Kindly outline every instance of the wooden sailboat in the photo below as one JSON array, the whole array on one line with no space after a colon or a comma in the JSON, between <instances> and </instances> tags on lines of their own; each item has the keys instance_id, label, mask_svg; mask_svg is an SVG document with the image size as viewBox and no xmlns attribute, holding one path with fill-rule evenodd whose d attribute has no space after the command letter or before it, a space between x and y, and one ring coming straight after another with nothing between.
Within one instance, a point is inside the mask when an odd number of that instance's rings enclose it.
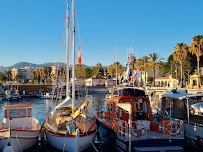
<instances>
[{"instance_id":1,"label":"wooden sailboat","mask_svg":"<svg viewBox=\"0 0 203 152\"><path fill-rule=\"evenodd\" d=\"M87 116L87 101L85 101L81 106L80 104L75 98L75 8L75 0L73 0L72 3L72 7L73 29L72 28L73 35L73 59L72 76L73 80L72 89L72 98L69 97L69 92L68 90L66 91L67 95L66 99L61 103L58 105L49 113L47 115L44 125L46 131L46 135L48 143L54 147L60 150L73 152L76 151L82 151L90 147L95 138L97 129L96 128L96 122L95 117L91 118ZM68 67L69 69L68 57L69 55L67 54L67 86L66 89L69 89L69 83L68 85L69 79L69 72ZM69 19L68 14L68 1L67 4L67 38L68 38L68 24ZM69 53L68 49L69 47L67 46L67 52L68 54ZM67 39L67 44L68 45L69 44L69 40Z\"/></svg>"}]
</instances>

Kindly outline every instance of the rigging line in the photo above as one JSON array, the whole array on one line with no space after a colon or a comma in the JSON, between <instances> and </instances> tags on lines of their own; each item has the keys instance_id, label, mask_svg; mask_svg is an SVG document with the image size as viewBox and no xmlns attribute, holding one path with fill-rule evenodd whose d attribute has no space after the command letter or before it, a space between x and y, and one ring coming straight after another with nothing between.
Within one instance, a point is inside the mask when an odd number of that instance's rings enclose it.
<instances>
[{"instance_id":1,"label":"rigging line","mask_svg":"<svg viewBox=\"0 0 203 152\"><path fill-rule=\"evenodd\" d=\"M79 40L79 44L81 44L80 29L79 26L78 18L77 11L76 2L75 5L76 9L75 7L76 11L76 19L78 28Z\"/></svg>"},{"instance_id":2,"label":"rigging line","mask_svg":"<svg viewBox=\"0 0 203 152\"><path fill-rule=\"evenodd\" d=\"M77 11L76 1L75 3L76 15L76 19L78 31L79 39L79 49L81 49L81 40L80 31L78 18ZM82 51L81 54L82 56ZM76 41L77 43L77 40ZM76 61L77 63L77 60Z\"/></svg>"}]
</instances>

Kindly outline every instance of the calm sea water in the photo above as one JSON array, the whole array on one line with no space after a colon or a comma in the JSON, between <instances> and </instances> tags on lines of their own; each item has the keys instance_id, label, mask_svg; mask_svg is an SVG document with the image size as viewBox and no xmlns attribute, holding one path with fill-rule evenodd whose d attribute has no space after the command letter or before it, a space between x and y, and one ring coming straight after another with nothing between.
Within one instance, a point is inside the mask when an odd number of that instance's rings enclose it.
<instances>
[{"instance_id":1,"label":"calm sea water","mask_svg":"<svg viewBox=\"0 0 203 152\"><path fill-rule=\"evenodd\" d=\"M52 102L51 99L30 98L29 98L25 98L18 101L6 101L8 100L2 101L0 103L0 120L3 121L4 113L2 107L13 104L32 104L33 106L33 117L37 119L42 123L45 119L47 113L50 106L51 104L53 107L53 103L55 103L56 104L61 102L60 100ZM94 114L99 111L104 109L105 102L104 97L105 99L105 95L99 95L101 94L97 95L92 95L90 99L91 99L89 105L91 109L93 114ZM34 147L26 151L37 152L58 152L60 151L56 149L50 145L46 143L46 139L44 142L41 142L40 140L39 138L39 143ZM111 143L103 143L102 141L98 141L96 137L94 145L99 152L115 152L116 150ZM184 151L187 152L194 152L198 150L196 150L190 147L185 147ZM96 151L94 147L92 146L88 149L84 151L87 152L94 152ZM83 98L79 98L80 101L84 100Z\"/></svg>"}]
</instances>

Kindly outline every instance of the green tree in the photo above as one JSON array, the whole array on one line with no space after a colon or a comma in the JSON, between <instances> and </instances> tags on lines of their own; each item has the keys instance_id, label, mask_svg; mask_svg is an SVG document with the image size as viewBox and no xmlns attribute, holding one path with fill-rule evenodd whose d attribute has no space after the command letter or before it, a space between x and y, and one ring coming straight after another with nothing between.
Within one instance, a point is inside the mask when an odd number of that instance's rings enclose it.
<instances>
[{"instance_id":1,"label":"green tree","mask_svg":"<svg viewBox=\"0 0 203 152\"><path fill-rule=\"evenodd\" d=\"M31 79L31 83L33 84L38 81L37 79L37 75L33 75Z\"/></svg>"},{"instance_id":2,"label":"green tree","mask_svg":"<svg viewBox=\"0 0 203 152\"><path fill-rule=\"evenodd\" d=\"M122 75L122 74L124 70L123 66L118 62L114 62L113 64L108 67L107 71L111 77L112 79L115 75L116 77L116 67L117 69L117 74L118 76Z\"/></svg>"},{"instance_id":3,"label":"green tree","mask_svg":"<svg viewBox=\"0 0 203 152\"><path fill-rule=\"evenodd\" d=\"M12 80L12 73L11 69L8 69L8 70L4 72L4 74L7 78L8 81Z\"/></svg>"},{"instance_id":4,"label":"green tree","mask_svg":"<svg viewBox=\"0 0 203 152\"><path fill-rule=\"evenodd\" d=\"M102 67L101 63L97 63L97 65L92 67L91 70L92 68L92 72L93 76L104 76L104 71Z\"/></svg>"},{"instance_id":5,"label":"green tree","mask_svg":"<svg viewBox=\"0 0 203 152\"><path fill-rule=\"evenodd\" d=\"M25 78L25 75L19 74L18 73L15 77L15 79L20 81L21 83L22 78Z\"/></svg>"},{"instance_id":6,"label":"green tree","mask_svg":"<svg viewBox=\"0 0 203 152\"><path fill-rule=\"evenodd\" d=\"M156 53L151 53L153 54L149 54L149 61L147 65L150 69L151 67L153 71L153 86L155 86L155 72L156 70L160 70L163 64L164 63L160 60L163 60L163 58L159 58L161 57Z\"/></svg>"},{"instance_id":7,"label":"green tree","mask_svg":"<svg viewBox=\"0 0 203 152\"><path fill-rule=\"evenodd\" d=\"M192 42L190 43L189 50L192 54L195 54L197 58L197 65L198 69L197 70L198 74L198 78L197 83L199 88L200 85L199 80L199 68L200 56L202 56L203 54L203 36L201 35L196 35L198 36L194 36L192 39Z\"/></svg>"},{"instance_id":8,"label":"green tree","mask_svg":"<svg viewBox=\"0 0 203 152\"><path fill-rule=\"evenodd\" d=\"M175 52L173 54L173 58L180 63L181 69L181 88L183 88L183 72L182 74L183 70L182 67L183 63L185 60L187 56L187 52L188 48L186 44L181 43L177 43L176 46L175 48L174 46L174 50Z\"/></svg>"},{"instance_id":9,"label":"green tree","mask_svg":"<svg viewBox=\"0 0 203 152\"><path fill-rule=\"evenodd\" d=\"M145 79L144 85L145 83L146 85L146 71L149 71L149 65L148 67L149 57L145 56L141 57L143 58L138 59L138 66L140 70L140 71L144 71Z\"/></svg>"},{"instance_id":10,"label":"green tree","mask_svg":"<svg viewBox=\"0 0 203 152\"><path fill-rule=\"evenodd\" d=\"M1 75L3 76L0 76L0 81L2 82L6 82L7 78L5 75Z\"/></svg>"}]
</instances>

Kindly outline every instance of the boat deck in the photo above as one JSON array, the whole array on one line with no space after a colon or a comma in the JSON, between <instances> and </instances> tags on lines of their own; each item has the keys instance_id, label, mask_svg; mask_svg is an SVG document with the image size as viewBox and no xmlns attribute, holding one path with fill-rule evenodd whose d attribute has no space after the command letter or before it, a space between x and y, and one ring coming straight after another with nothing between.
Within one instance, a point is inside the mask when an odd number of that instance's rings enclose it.
<instances>
[{"instance_id":1,"label":"boat deck","mask_svg":"<svg viewBox=\"0 0 203 152\"><path fill-rule=\"evenodd\" d=\"M142 136L138 137L132 136L131 140L134 141L139 140L154 139L182 139L182 137L178 136L171 136L167 134L165 135L160 133L156 131L148 131L146 132L145 130L145 132ZM126 140L127 139L128 141L128 136L127 138L124 136L116 136L122 140Z\"/></svg>"}]
</instances>

